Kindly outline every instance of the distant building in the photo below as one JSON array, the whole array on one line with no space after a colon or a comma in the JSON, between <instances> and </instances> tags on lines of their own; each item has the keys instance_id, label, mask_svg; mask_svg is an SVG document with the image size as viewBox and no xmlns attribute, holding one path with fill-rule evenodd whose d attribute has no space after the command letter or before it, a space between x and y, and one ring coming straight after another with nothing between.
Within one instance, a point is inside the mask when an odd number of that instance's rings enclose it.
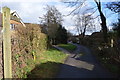
<instances>
[{"instance_id":1,"label":"distant building","mask_svg":"<svg viewBox=\"0 0 120 80\"><path fill-rule=\"evenodd\" d=\"M10 21L11 25L11 29L13 29L14 30L17 25L21 25L25 27L25 25L21 18L20 17L17 13L16 11L12 13L11 14Z\"/></svg>"},{"instance_id":2,"label":"distant building","mask_svg":"<svg viewBox=\"0 0 120 80\"><path fill-rule=\"evenodd\" d=\"M15 30L15 28L17 25L21 25L25 27L25 25L21 18L19 16L16 11L14 12L12 12L10 18L10 28L11 30ZM0 26L2 29L2 13L0 11Z\"/></svg>"}]
</instances>

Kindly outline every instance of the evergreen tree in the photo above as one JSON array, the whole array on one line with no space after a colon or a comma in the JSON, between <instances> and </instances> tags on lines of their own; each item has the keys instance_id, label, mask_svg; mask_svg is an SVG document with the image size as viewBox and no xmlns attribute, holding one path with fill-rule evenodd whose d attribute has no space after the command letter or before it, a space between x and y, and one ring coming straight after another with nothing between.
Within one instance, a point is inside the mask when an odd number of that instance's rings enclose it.
<instances>
[{"instance_id":1,"label":"evergreen tree","mask_svg":"<svg viewBox=\"0 0 120 80\"><path fill-rule=\"evenodd\" d=\"M63 27L61 26L63 25L60 25L57 31L56 38L57 44L62 44L60 43L66 44L67 42L67 37L68 39L67 34L67 30Z\"/></svg>"}]
</instances>

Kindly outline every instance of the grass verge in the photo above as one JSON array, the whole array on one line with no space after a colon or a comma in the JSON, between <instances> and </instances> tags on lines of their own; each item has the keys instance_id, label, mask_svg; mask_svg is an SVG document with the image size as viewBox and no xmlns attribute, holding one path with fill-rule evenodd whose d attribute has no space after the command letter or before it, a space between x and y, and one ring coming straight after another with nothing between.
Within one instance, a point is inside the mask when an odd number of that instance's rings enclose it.
<instances>
[{"instance_id":1,"label":"grass verge","mask_svg":"<svg viewBox=\"0 0 120 80\"><path fill-rule=\"evenodd\" d=\"M27 75L29 75L26 77L31 78L51 78L55 77L59 70L60 66L60 64L64 63L64 61L68 55L63 53L63 52L57 50L53 48L52 49L45 51L41 54L38 56L37 57L39 58L35 67L29 72L28 73Z\"/></svg>"},{"instance_id":2,"label":"grass verge","mask_svg":"<svg viewBox=\"0 0 120 80\"><path fill-rule=\"evenodd\" d=\"M77 47L74 45L69 43L67 44L59 44L58 46L63 48L69 51L74 51Z\"/></svg>"}]
</instances>

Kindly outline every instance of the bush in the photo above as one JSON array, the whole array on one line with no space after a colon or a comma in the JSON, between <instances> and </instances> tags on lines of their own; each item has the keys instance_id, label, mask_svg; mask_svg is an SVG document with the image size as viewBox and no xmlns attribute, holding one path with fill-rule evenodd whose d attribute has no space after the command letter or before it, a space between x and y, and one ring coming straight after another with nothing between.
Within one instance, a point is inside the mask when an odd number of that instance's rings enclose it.
<instances>
[{"instance_id":1,"label":"bush","mask_svg":"<svg viewBox=\"0 0 120 80\"><path fill-rule=\"evenodd\" d=\"M26 27L24 27L20 25L16 26L14 31L12 31L12 59L13 69L12 67L13 71L13 78L19 78L26 77L25 74L26 74L36 65L33 65L37 62L38 58L38 57L41 53L41 52L45 50L47 46L47 38L45 34L41 33L41 29L40 29L39 25L35 24L27 24Z\"/></svg>"}]
</instances>

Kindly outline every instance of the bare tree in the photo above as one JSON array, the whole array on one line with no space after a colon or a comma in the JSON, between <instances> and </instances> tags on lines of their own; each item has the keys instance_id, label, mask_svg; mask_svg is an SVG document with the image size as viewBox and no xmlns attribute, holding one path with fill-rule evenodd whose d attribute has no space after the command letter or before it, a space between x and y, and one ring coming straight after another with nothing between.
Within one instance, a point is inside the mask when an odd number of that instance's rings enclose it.
<instances>
[{"instance_id":1,"label":"bare tree","mask_svg":"<svg viewBox=\"0 0 120 80\"><path fill-rule=\"evenodd\" d=\"M116 13L118 13L118 22L112 24L113 28L113 30L117 31L118 35L119 38L120 36L120 1L116 2L110 2L106 4L107 8Z\"/></svg>"},{"instance_id":2,"label":"bare tree","mask_svg":"<svg viewBox=\"0 0 120 80\"><path fill-rule=\"evenodd\" d=\"M116 2L110 2L106 4L107 8L108 8L112 11L116 13L120 13L120 1Z\"/></svg>"},{"instance_id":3,"label":"bare tree","mask_svg":"<svg viewBox=\"0 0 120 80\"><path fill-rule=\"evenodd\" d=\"M81 34L84 38L86 31L89 31L94 28L92 28L93 24L93 22L92 24L93 20L92 17L88 14L83 14L81 15L77 15L77 17L75 21L75 25L77 29L78 33L79 34Z\"/></svg>"},{"instance_id":4,"label":"bare tree","mask_svg":"<svg viewBox=\"0 0 120 80\"><path fill-rule=\"evenodd\" d=\"M94 30L94 25L95 27L94 22L94 20L90 14L88 13L85 14L85 13L81 14L77 14L77 16L75 20L75 24L77 31L79 35L79 42L83 43L84 38L87 31L91 31Z\"/></svg>"},{"instance_id":5,"label":"bare tree","mask_svg":"<svg viewBox=\"0 0 120 80\"><path fill-rule=\"evenodd\" d=\"M99 0L94 0L95 4L96 3L98 10L100 14L101 21L101 25L103 33L104 42L107 43L108 42L108 38L107 33L108 31L106 23L106 18L103 13L102 10L101 6L102 8L101 1ZM71 1L67 0L63 0L64 3L68 3L73 6L77 6L70 14L74 13L75 11L80 9L81 7L81 5L82 7L85 2L86 1L88 0L69 0Z\"/></svg>"},{"instance_id":6,"label":"bare tree","mask_svg":"<svg viewBox=\"0 0 120 80\"><path fill-rule=\"evenodd\" d=\"M105 43L108 43L108 38L107 33L108 31L106 23L106 18L103 13L101 8L101 4L100 0L96 1L98 0L94 0L98 8L98 10L100 14L101 22L102 22L101 25L103 33L103 35Z\"/></svg>"}]
</instances>

